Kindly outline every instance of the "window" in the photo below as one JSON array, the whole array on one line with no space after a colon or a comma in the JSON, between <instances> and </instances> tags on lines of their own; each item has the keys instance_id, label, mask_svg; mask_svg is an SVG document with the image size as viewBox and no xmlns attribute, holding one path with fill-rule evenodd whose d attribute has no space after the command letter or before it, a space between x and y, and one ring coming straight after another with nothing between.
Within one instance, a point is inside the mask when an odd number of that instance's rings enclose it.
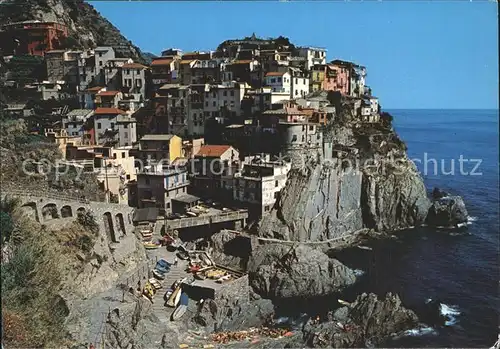
<instances>
[{"instance_id":1,"label":"window","mask_svg":"<svg viewBox=\"0 0 500 349\"><path fill-rule=\"evenodd\" d=\"M206 98L210 97L209 96L209 92L206 92L205 95Z\"/></svg>"},{"instance_id":2,"label":"window","mask_svg":"<svg viewBox=\"0 0 500 349\"><path fill-rule=\"evenodd\" d=\"M274 199L277 199L279 194L278 190L277 192L274 192Z\"/></svg>"},{"instance_id":3,"label":"window","mask_svg":"<svg viewBox=\"0 0 500 349\"><path fill-rule=\"evenodd\" d=\"M313 131L314 130L314 126L312 125L309 126L309 131Z\"/></svg>"},{"instance_id":4,"label":"window","mask_svg":"<svg viewBox=\"0 0 500 349\"><path fill-rule=\"evenodd\" d=\"M230 93L231 96L234 96L235 95L234 90L231 90Z\"/></svg>"},{"instance_id":5,"label":"window","mask_svg":"<svg viewBox=\"0 0 500 349\"><path fill-rule=\"evenodd\" d=\"M306 79L304 77L303 81L303 84L306 85Z\"/></svg>"},{"instance_id":6,"label":"window","mask_svg":"<svg viewBox=\"0 0 500 349\"><path fill-rule=\"evenodd\" d=\"M213 101L213 107L216 107L216 101Z\"/></svg>"},{"instance_id":7,"label":"window","mask_svg":"<svg viewBox=\"0 0 500 349\"><path fill-rule=\"evenodd\" d=\"M295 84L298 84L298 78L295 78Z\"/></svg>"},{"instance_id":8,"label":"window","mask_svg":"<svg viewBox=\"0 0 500 349\"><path fill-rule=\"evenodd\" d=\"M214 97L212 98L216 98L217 97L216 92L213 92L212 96Z\"/></svg>"},{"instance_id":9,"label":"window","mask_svg":"<svg viewBox=\"0 0 500 349\"><path fill-rule=\"evenodd\" d=\"M276 180L275 183L275 187L278 187L278 180Z\"/></svg>"},{"instance_id":10,"label":"window","mask_svg":"<svg viewBox=\"0 0 500 349\"><path fill-rule=\"evenodd\" d=\"M99 66L102 66L103 64L103 62L101 61L99 61Z\"/></svg>"},{"instance_id":11,"label":"window","mask_svg":"<svg viewBox=\"0 0 500 349\"><path fill-rule=\"evenodd\" d=\"M279 76L277 79L277 82L281 82L282 80L281 76L280 78Z\"/></svg>"},{"instance_id":12,"label":"window","mask_svg":"<svg viewBox=\"0 0 500 349\"><path fill-rule=\"evenodd\" d=\"M128 132L124 132L124 138L128 138Z\"/></svg>"},{"instance_id":13,"label":"window","mask_svg":"<svg viewBox=\"0 0 500 349\"><path fill-rule=\"evenodd\" d=\"M276 79L275 78L271 78L270 81L271 83L275 83L276 81Z\"/></svg>"},{"instance_id":14,"label":"window","mask_svg":"<svg viewBox=\"0 0 500 349\"><path fill-rule=\"evenodd\" d=\"M298 90L295 90L295 95L298 95Z\"/></svg>"},{"instance_id":15,"label":"window","mask_svg":"<svg viewBox=\"0 0 500 349\"><path fill-rule=\"evenodd\" d=\"M97 123L97 129L101 129L101 123Z\"/></svg>"},{"instance_id":16,"label":"window","mask_svg":"<svg viewBox=\"0 0 500 349\"><path fill-rule=\"evenodd\" d=\"M142 87L142 80L138 79L136 79L136 87L140 87L138 88Z\"/></svg>"},{"instance_id":17,"label":"window","mask_svg":"<svg viewBox=\"0 0 500 349\"><path fill-rule=\"evenodd\" d=\"M302 142L306 141L305 140L305 136L303 134L302 136Z\"/></svg>"},{"instance_id":18,"label":"window","mask_svg":"<svg viewBox=\"0 0 500 349\"><path fill-rule=\"evenodd\" d=\"M127 180L130 180L130 174L127 174L126 177Z\"/></svg>"},{"instance_id":19,"label":"window","mask_svg":"<svg viewBox=\"0 0 500 349\"><path fill-rule=\"evenodd\" d=\"M117 159L117 155L115 152L113 155L113 159Z\"/></svg>"},{"instance_id":20,"label":"window","mask_svg":"<svg viewBox=\"0 0 500 349\"><path fill-rule=\"evenodd\" d=\"M223 96L227 96L227 92L225 89L223 92Z\"/></svg>"},{"instance_id":21,"label":"window","mask_svg":"<svg viewBox=\"0 0 500 349\"><path fill-rule=\"evenodd\" d=\"M102 52L99 52L99 57L102 57Z\"/></svg>"},{"instance_id":22,"label":"window","mask_svg":"<svg viewBox=\"0 0 500 349\"><path fill-rule=\"evenodd\" d=\"M208 107L208 101L206 101L205 104L206 107Z\"/></svg>"},{"instance_id":23,"label":"window","mask_svg":"<svg viewBox=\"0 0 500 349\"><path fill-rule=\"evenodd\" d=\"M265 207L265 211L268 212L269 210L269 205L266 205Z\"/></svg>"},{"instance_id":24,"label":"window","mask_svg":"<svg viewBox=\"0 0 500 349\"><path fill-rule=\"evenodd\" d=\"M111 125L111 129L114 129L115 125L116 124L112 122L110 125Z\"/></svg>"},{"instance_id":25,"label":"window","mask_svg":"<svg viewBox=\"0 0 500 349\"><path fill-rule=\"evenodd\" d=\"M302 131L305 131L305 127L307 126L303 125L302 126Z\"/></svg>"},{"instance_id":26,"label":"window","mask_svg":"<svg viewBox=\"0 0 500 349\"><path fill-rule=\"evenodd\" d=\"M167 209L170 209L170 203L167 203Z\"/></svg>"},{"instance_id":27,"label":"window","mask_svg":"<svg viewBox=\"0 0 500 349\"><path fill-rule=\"evenodd\" d=\"M123 159L124 157L125 159L125 152L122 152L121 154Z\"/></svg>"},{"instance_id":28,"label":"window","mask_svg":"<svg viewBox=\"0 0 500 349\"><path fill-rule=\"evenodd\" d=\"M129 75L130 73L130 69L126 69L126 74Z\"/></svg>"},{"instance_id":29,"label":"window","mask_svg":"<svg viewBox=\"0 0 500 349\"><path fill-rule=\"evenodd\" d=\"M193 119L196 119L197 115L196 113L193 113Z\"/></svg>"}]
</instances>

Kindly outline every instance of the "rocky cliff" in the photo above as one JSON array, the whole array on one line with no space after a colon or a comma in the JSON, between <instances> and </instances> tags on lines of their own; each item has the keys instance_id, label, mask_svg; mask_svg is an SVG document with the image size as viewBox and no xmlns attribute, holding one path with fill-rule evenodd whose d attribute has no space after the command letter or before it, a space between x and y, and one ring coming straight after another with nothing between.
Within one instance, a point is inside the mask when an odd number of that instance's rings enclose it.
<instances>
[{"instance_id":1,"label":"rocky cliff","mask_svg":"<svg viewBox=\"0 0 500 349\"><path fill-rule=\"evenodd\" d=\"M0 24L30 20L53 21L65 24L69 29L69 38L63 44L64 48L71 48L75 47L86 48L91 48L97 46L112 46L115 50L117 57L130 57L144 64L150 59L141 52L139 48L133 45L131 41L127 40L113 24L103 17L95 10L93 6L82 0L5 0L0 3ZM8 43L2 43L1 47L10 45Z\"/></svg>"},{"instance_id":2,"label":"rocky cliff","mask_svg":"<svg viewBox=\"0 0 500 349\"><path fill-rule=\"evenodd\" d=\"M297 241L326 241L366 228L382 231L389 231L419 225L425 221L430 205L422 179L413 163L406 157L406 147L392 128L389 122L362 124L356 122L348 105L345 104L343 113L325 127L324 136L327 143L323 152L315 152L302 151L298 154L292 154L292 158L300 158L299 165L290 171L287 183L271 213L259 222L258 232L262 236Z\"/></svg>"}]
</instances>

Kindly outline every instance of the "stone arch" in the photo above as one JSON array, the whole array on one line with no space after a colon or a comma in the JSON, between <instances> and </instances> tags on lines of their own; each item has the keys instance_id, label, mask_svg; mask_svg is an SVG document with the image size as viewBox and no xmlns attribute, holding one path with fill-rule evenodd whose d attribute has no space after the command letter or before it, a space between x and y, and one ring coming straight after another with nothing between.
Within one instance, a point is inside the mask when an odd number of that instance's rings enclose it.
<instances>
[{"instance_id":1,"label":"stone arch","mask_svg":"<svg viewBox=\"0 0 500 349\"><path fill-rule=\"evenodd\" d=\"M85 214L86 213L86 209L83 207L79 207L77 210L77 215Z\"/></svg>"},{"instance_id":2,"label":"stone arch","mask_svg":"<svg viewBox=\"0 0 500 349\"><path fill-rule=\"evenodd\" d=\"M64 205L61 209L61 217L63 218L72 217L73 215L72 211L72 207L69 205Z\"/></svg>"},{"instance_id":3,"label":"stone arch","mask_svg":"<svg viewBox=\"0 0 500 349\"><path fill-rule=\"evenodd\" d=\"M120 235L125 235L126 233L124 220L123 215L122 213L117 213L115 216L115 221L117 229L118 232L122 234Z\"/></svg>"},{"instance_id":4,"label":"stone arch","mask_svg":"<svg viewBox=\"0 0 500 349\"><path fill-rule=\"evenodd\" d=\"M104 225L105 231L108 238L111 242L118 242L116 238L113 222L113 218L111 213L106 211L103 215Z\"/></svg>"},{"instance_id":5,"label":"stone arch","mask_svg":"<svg viewBox=\"0 0 500 349\"><path fill-rule=\"evenodd\" d=\"M40 221L39 218L37 210L37 206L35 202L30 202L23 204L20 208L20 209L24 216L28 217L37 221Z\"/></svg>"},{"instance_id":6,"label":"stone arch","mask_svg":"<svg viewBox=\"0 0 500 349\"><path fill-rule=\"evenodd\" d=\"M54 219L58 219L59 217L57 206L55 203L49 203L42 207L42 213L43 219L44 221Z\"/></svg>"}]
</instances>

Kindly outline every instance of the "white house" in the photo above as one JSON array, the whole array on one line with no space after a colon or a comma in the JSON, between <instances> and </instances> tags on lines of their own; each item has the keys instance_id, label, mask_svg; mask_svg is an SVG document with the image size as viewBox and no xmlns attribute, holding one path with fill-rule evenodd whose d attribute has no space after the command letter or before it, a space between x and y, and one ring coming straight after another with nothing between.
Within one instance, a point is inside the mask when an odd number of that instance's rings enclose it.
<instances>
[{"instance_id":1,"label":"white house","mask_svg":"<svg viewBox=\"0 0 500 349\"><path fill-rule=\"evenodd\" d=\"M207 92L205 89L204 107L203 110L205 118L210 117L215 117L219 122L225 117L235 117L241 115L241 102L245 94L245 85L240 83L232 82L231 83L218 85L210 85Z\"/></svg>"},{"instance_id":2,"label":"white house","mask_svg":"<svg viewBox=\"0 0 500 349\"><path fill-rule=\"evenodd\" d=\"M136 119L125 115L117 115L116 120L116 126L118 130L118 147L125 147L130 146L137 141L137 124Z\"/></svg>"},{"instance_id":3,"label":"white house","mask_svg":"<svg viewBox=\"0 0 500 349\"><path fill-rule=\"evenodd\" d=\"M301 76L297 75L291 78L292 83L291 86L291 92L290 97L293 98L300 98L304 97L309 94L310 89L309 84L309 78L303 75Z\"/></svg>"},{"instance_id":4,"label":"white house","mask_svg":"<svg viewBox=\"0 0 500 349\"><path fill-rule=\"evenodd\" d=\"M127 63L122 66L122 85L127 93L134 94L141 94L143 99L147 99L146 90L146 73L148 69L147 67L138 63Z\"/></svg>"},{"instance_id":5,"label":"white house","mask_svg":"<svg viewBox=\"0 0 500 349\"><path fill-rule=\"evenodd\" d=\"M283 161L272 161L269 154L263 156L254 156L246 157L244 162L242 171L234 175L233 192L233 199L239 202L252 205L256 208L261 215L269 213L278 198L280 191L286 186L287 175L291 168L291 163Z\"/></svg>"},{"instance_id":6,"label":"white house","mask_svg":"<svg viewBox=\"0 0 500 349\"><path fill-rule=\"evenodd\" d=\"M271 88L272 92L285 93L290 95L291 91L291 77L290 73L286 72L268 72L265 76L265 85Z\"/></svg>"},{"instance_id":7,"label":"white house","mask_svg":"<svg viewBox=\"0 0 500 349\"><path fill-rule=\"evenodd\" d=\"M76 109L71 111L66 115L62 119L62 126L66 131L68 136L83 136L84 132L83 127L85 123L94 113L94 111L90 109Z\"/></svg>"},{"instance_id":8,"label":"white house","mask_svg":"<svg viewBox=\"0 0 500 349\"><path fill-rule=\"evenodd\" d=\"M108 142L112 142L117 140L119 131L118 127L116 126L117 122L117 117L126 113L118 108L97 108L94 112L94 120L95 140L96 144L102 145Z\"/></svg>"},{"instance_id":9,"label":"white house","mask_svg":"<svg viewBox=\"0 0 500 349\"><path fill-rule=\"evenodd\" d=\"M306 58L307 62L306 66L308 70L312 70L310 69L315 65L327 64L326 63L326 51L328 51L324 48L316 47L299 47L298 52L298 56Z\"/></svg>"}]
</instances>

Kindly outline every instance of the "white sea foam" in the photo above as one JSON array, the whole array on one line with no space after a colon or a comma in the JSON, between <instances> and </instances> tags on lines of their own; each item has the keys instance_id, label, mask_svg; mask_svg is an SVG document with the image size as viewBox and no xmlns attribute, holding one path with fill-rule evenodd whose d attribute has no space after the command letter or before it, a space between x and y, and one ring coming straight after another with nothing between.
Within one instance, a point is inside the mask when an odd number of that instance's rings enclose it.
<instances>
[{"instance_id":1,"label":"white sea foam","mask_svg":"<svg viewBox=\"0 0 500 349\"><path fill-rule=\"evenodd\" d=\"M457 316L461 314L460 313L459 309L457 306L442 304L444 303L440 303L440 311L441 315L445 316L447 319L445 322L445 326L451 326L457 322Z\"/></svg>"},{"instance_id":2,"label":"white sea foam","mask_svg":"<svg viewBox=\"0 0 500 349\"><path fill-rule=\"evenodd\" d=\"M403 336L414 336L433 335L437 334L436 330L431 327L426 326L422 326L414 329L406 330L403 334Z\"/></svg>"},{"instance_id":3,"label":"white sea foam","mask_svg":"<svg viewBox=\"0 0 500 349\"><path fill-rule=\"evenodd\" d=\"M467 218L467 222L461 223L460 223L456 226L461 227L463 227L469 225L470 225L474 222L477 221L477 217L472 216L468 216Z\"/></svg>"},{"instance_id":4,"label":"white sea foam","mask_svg":"<svg viewBox=\"0 0 500 349\"><path fill-rule=\"evenodd\" d=\"M365 273L365 271L358 269L354 269L353 271L356 277L357 275L358 277L364 275Z\"/></svg>"}]
</instances>

